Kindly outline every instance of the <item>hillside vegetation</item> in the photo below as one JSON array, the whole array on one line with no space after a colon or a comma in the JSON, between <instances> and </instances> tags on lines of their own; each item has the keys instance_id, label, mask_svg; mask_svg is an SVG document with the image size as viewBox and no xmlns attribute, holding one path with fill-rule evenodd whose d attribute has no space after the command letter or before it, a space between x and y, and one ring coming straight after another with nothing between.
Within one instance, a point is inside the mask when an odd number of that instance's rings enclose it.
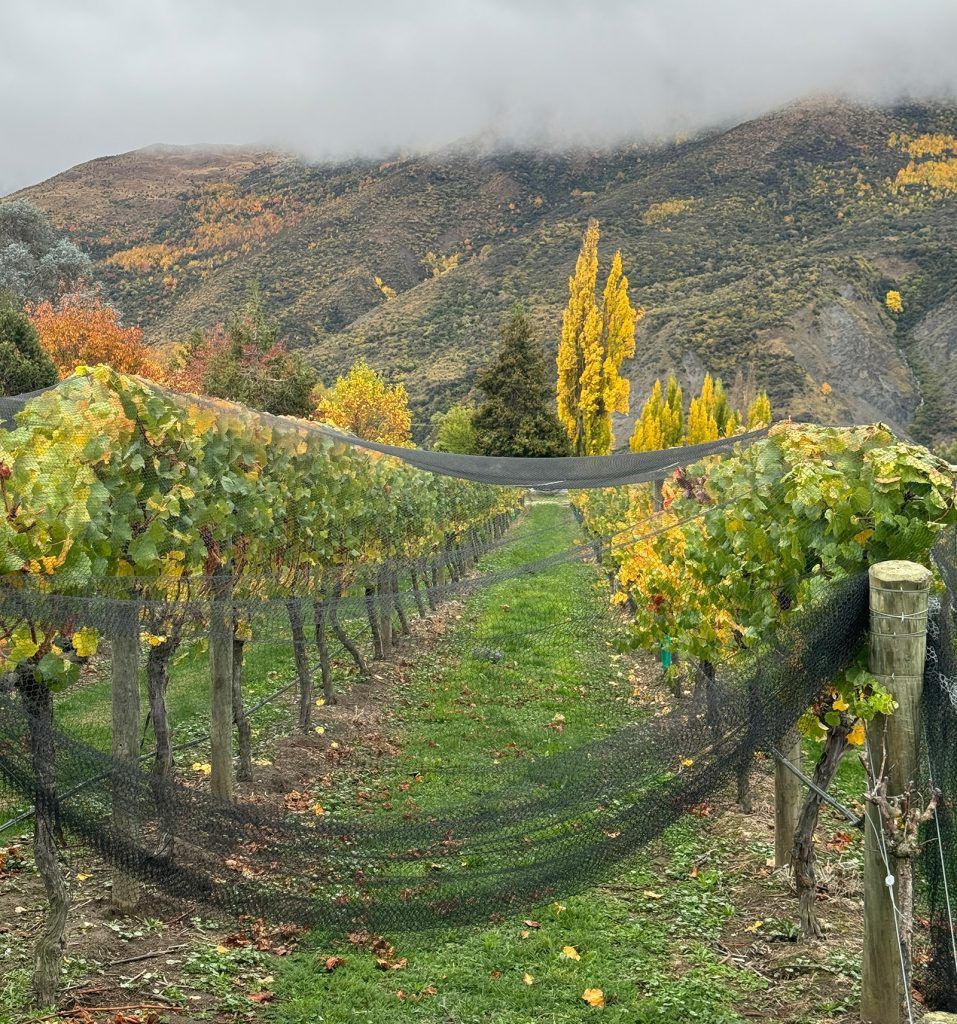
<instances>
[{"instance_id":1,"label":"hillside vegetation","mask_svg":"<svg viewBox=\"0 0 957 1024\"><path fill-rule=\"evenodd\" d=\"M502 317L516 299L524 303L551 352L557 344L569 278L588 217L601 221L603 254L621 248L634 302L645 308L635 357L622 367L638 394L669 371L694 388L708 369L745 392L767 387L775 409L834 422L884 420L936 443L957 436L957 276L957 109L925 106L876 109L821 102L795 106L733 128L656 148L629 146L614 152L559 154L509 152L477 156L463 149L422 156L321 165L262 150L153 148L87 163L18 194L44 208L96 260L98 276L126 317L159 342L224 319L240 304L249 280L259 280L266 308L329 382L361 356L409 389L418 433L427 417L467 393L494 343ZM635 401L616 432L624 444L638 408ZM884 302L888 290L901 292L903 311L894 313Z\"/></svg>"}]
</instances>

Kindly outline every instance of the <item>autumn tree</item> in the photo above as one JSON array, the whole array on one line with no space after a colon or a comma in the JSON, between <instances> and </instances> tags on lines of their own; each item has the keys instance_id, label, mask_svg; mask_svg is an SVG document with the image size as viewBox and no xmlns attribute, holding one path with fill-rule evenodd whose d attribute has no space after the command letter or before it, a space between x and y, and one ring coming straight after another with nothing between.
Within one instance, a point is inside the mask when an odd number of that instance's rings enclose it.
<instances>
[{"instance_id":1,"label":"autumn tree","mask_svg":"<svg viewBox=\"0 0 957 1024\"><path fill-rule=\"evenodd\" d=\"M142 331L137 327L122 327L118 312L96 295L66 294L55 302L45 301L29 307L29 314L43 348L54 364L61 379L71 374L78 365L108 364L117 371L157 379L162 378L162 371L151 350L144 342Z\"/></svg>"},{"instance_id":2,"label":"autumn tree","mask_svg":"<svg viewBox=\"0 0 957 1024\"><path fill-rule=\"evenodd\" d=\"M719 437L718 408L718 400L713 379L710 374L706 374L700 394L692 398L689 406L686 441L689 445L715 440Z\"/></svg>"},{"instance_id":3,"label":"autumn tree","mask_svg":"<svg viewBox=\"0 0 957 1024\"><path fill-rule=\"evenodd\" d=\"M169 376L171 385L180 389L241 403L273 414L307 417L313 412L313 392L318 382L316 373L297 352L289 352L276 324L270 322L265 313L258 287L254 284L249 287L246 303L227 322L206 330L195 330L174 356Z\"/></svg>"},{"instance_id":4,"label":"autumn tree","mask_svg":"<svg viewBox=\"0 0 957 1024\"><path fill-rule=\"evenodd\" d=\"M769 397L766 392L760 392L751 403L748 409L747 424L749 430L757 429L770 426L772 421L772 411Z\"/></svg>"},{"instance_id":5,"label":"autumn tree","mask_svg":"<svg viewBox=\"0 0 957 1024\"><path fill-rule=\"evenodd\" d=\"M736 435L744 429L755 429L770 425L772 417L770 401L766 392L759 392L748 407L746 414L732 406L721 379L706 374L700 393L692 397L686 423L683 415L682 390L675 377L669 378L665 395L660 380L656 381L636 423L630 443L632 451L648 451L688 444L694 444Z\"/></svg>"},{"instance_id":6,"label":"autumn tree","mask_svg":"<svg viewBox=\"0 0 957 1024\"><path fill-rule=\"evenodd\" d=\"M77 288L92 277L92 264L88 257L67 239L58 236L41 210L23 199L0 203L0 292L10 292L18 303L35 302L53 298Z\"/></svg>"},{"instance_id":7,"label":"autumn tree","mask_svg":"<svg viewBox=\"0 0 957 1024\"><path fill-rule=\"evenodd\" d=\"M632 307L628 295L628 280L624 274L620 250L615 254L600 303L596 300L599 230L598 222L592 219L587 226L573 276L569 280L569 300L563 315L562 330L557 359L558 375L557 393L559 418L577 455L607 454L613 445L611 422L612 414L628 412L629 382L620 376L621 362L634 354L636 325L644 314Z\"/></svg>"},{"instance_id":8,"label":"autumn tree","mask_svg":"<svg viewBox=\"0 0 957 1024\"><path fill-rule=\"evenodd\" d=\"M13 296L0 294L0 392L5 395L16 395L40 389L55 384L57 380L56 367L41 346L36 329L28 317L20 308Z\"/></svg>"},{"instance_id":9,"label":"autumn tree","mask_svg":"<svg viewBox=\"0 0 957 1024\"><path fill-rule=\"evenodd\" d=\"M473 418L477 439L477 453L489 456L555 457L568 454L568 442L562 427L551 408L551 398L546 361L540 341L534 337L530 322L521 307L515 305L504 321L500 347L493 361L475 380L485 396Z\"/></svg>"},{"instance_id":10,"label":"autumn tree","mask_svg":"<svg viewBox=\"0 0 957 1024\"><path fill-rule=\"evenodd\" d=\"M673 375L668 381L666 393L663 397L661 381L656 379L650 396L646 401L636 422L630 445L632 451L649 451L678 446L682 442L684 430L684 421L682 399L682 389Z\"/></svg>"},{"instance_id":11,"label":"autumn tree","mask_svg":"<svg viewBox=\"0 0 957 1024\"><path fill-rule=\"evenodd\" d=\"M314 410L315 418L367 440L403 446L411 446L411 414L408 407L408 395L402 383L390 387L383 377L368 365L364 359L359 359L344 377L339 377L333 387L318 396Z\"/></svg>"},{"instance_id":12,"label":"autumn tree","mask_svg":"<svg viewBox=\"0 0 957 1024\"><path fill-rule=\"evenodd\" d=\"M461 403L452 406L447 412L435 414L432 419L435 430L433 449L437 451L462 454L478 454L478 437L474 422L475 408L467 404Z\"/></svg>"}]
</instances>

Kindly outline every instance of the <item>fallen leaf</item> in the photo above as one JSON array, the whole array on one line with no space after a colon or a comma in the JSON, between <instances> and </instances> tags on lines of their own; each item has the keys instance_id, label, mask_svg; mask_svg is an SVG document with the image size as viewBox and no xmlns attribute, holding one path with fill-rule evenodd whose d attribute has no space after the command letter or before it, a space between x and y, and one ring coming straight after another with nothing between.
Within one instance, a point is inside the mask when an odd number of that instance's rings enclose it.
<instances>
[{"instance_id":1,"label":"fallen leaf","mask_svg":"<svg viewBox=\"0 0 957 1024\"><path fill-rule=\"evenodd\" d=\"M764 922L761 920L755 920L752 924L745 927L744 931L751 933L756 933L762 926Z\"/></svg>"},{"instance_id":2,"label":"fallen leaf","mask_svg":"<svg viewBox=\"0 0 957 1024\"><path fill-rule=\"evenodd\" d=\"M644 890L642 894L646 898L654 900L661 899L663 894L650 890Z\"/></svg>"},{"instance_id":3,"label":"fallen leaf","mask_svg":"<svg viewBox=\"0 0 957 1024\"><path fill-rule=\"evenodd\" d=\"M579 961L581 958L580 954L574 946L567 945L562 948L562 956L575 961Z\"/></svg>"},{"instance_id":4,"label":"fallen leaf","mask_svg":"<svg viewBox=\"0 0 957 1024\"><path fill-rule=\"evenodd\" d=\"M330 956L325 961L325 969L327 972L331 972L344 964L344 958L337 956Z\"/></svg>"},{"instance_id":5,"label":"fallen leaf","mask_svg":"<svg viewBox=\"0 0 957 1024\"><path fill-rule=\"evenodd\" d=\"M78 881L83 882L87 880L92 877L91 874L85 873L77 873L76 877Z\"/></svg>"},{"instance_id":6,"label":"fallen leaf","mask_svg":"<svg viewBox=\"0 0 957 1024\"><path fill-rule=\"evenodd\" d=\"M850 834L843 831L839 831L826 843L826 847L829 851L836 852L842 852L847 850L850 846L853 840Z\"/></svg>"},{"instance_id":7,"label":"fallen leaf","mask_svg":"<svg viewBox=\"0 0 957 1024\"><path fill-rule=\"evenodd\" d=\"M220 954L225 954L229 952L229 950L227 946L221 944L216 946L216 952Z\"/></svg>"},{"instance_id":8,"label":"fallen leaf","mask_svg":"<svg viewBox=\"0 0 957 1024\"><path fill-rule=\"evenodd\" d=\"M523 983L527 986L531 986L534 982L534 977L528 973L523 973Z\"/></svg>"},{"instance_id":9,"label":"fallen leaf","mask_svg":"<svg viewBox=\"0 0 957 1024\"><path fill-rule=\"evenodd\" d=\"M377 967L382 970L399 970L403 969L407 966L408 962L407 958L402 958L395 960L380 957L376 959Z\"/></svg>"},{"instance_id":10,"label":"fallen leaf","mask_svg":"<svg viewBox=\"0 0 957 1024\"><path fill-rule=\"evenodd\" d=\"M540 928L540 922L530 919L526 919L522 922L529 928L536 929ZM559 905L555 904L556 908Z\"/></svg>"},{"instance_id":11,"label":"fallen leaf","mask_svg":"<svg viewBox=\"0 0 957 1024\"><path fill-rule=\"evenodd\" d=\"M274 993L271 991L266 990L249 994L248 998L251 1002L258 1003L266 1003L272 1001L274 998Z\"/></svg>"},{"instance_id":12,"label":"fallen leaf","mask_svg":"<svg viewBox=\"0 0 957 1024\"><path fill-rule=\"evenodd\" d=\"M603 991L597 988L589 988L584 991L581 998L588 1005L594 1007L603 1007L605 1004L605 999Z\"/></svg>"},{"instance_id":13,"label":"fallen leaf","mask_svg":"<svg viewBox=\"0 0 957 1024\"><path fill-rule=\"evenodd\" d=\"M530 930L522 930L519 934L521 939L528 939L530 936Z\"/></svg>"}]
</instances>

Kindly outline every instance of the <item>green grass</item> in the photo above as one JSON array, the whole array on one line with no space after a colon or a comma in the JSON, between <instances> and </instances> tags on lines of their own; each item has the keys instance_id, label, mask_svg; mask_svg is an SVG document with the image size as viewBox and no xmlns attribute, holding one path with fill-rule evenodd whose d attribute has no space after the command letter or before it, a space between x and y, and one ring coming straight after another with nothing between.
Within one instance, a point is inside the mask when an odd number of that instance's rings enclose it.
<instances>
[{"instance_id":1,"label":"green grass","mask_svg":"<svg viewBox=\"0 0 957 1024\"><path fill-rule=\"evenodd\" d=\"M185 644L173 662L167 696L167 703L174 744L200 737L208 731L209 707L209 680L208 655L204 642ZM55 713L59 724L84 741L104 750L109 750L111 741L110 695L111 683L107 668L82 685L66 691L57 698ZM294 677L292 653L287 643L248 643L244 659L244 699L250 704L273 692ZM144 673L141 682L141 715L145 726L148 707ZM268 711L257 716L255 724L261 726L270 720ZM153 735L146 729L144 750L148 749Z\"/></svg>"},{"instance_id":2,"label":"green grass","mask_svg":"<svg viewBox=\"0 0 957 1024\"><path fill-rule=\"evenodd\" d=\"M734 1006L760 979L722 963L713 946L734 911L721 867L731 853L702 834L702 821L689 816L670 829L655 846L618 869L615 878L576 895L508 917L495 925L387 935L406 967L382 971L371 954L343 938L314 932L291 957L270 960L198 947L189 953L186 973L191 984L217 995L222 1019L243 1019L251 1007L246 997L254 976L273 974L275 999L263 1009L272 1024L390 1024L394 1022L516 1024L535 1019L557 1024L594 1019L670 1024L741 1024ZM354 790L374 780L377 795L413 796L420 812L453 808L494 786L524 758L548 756L600 737L636 714L618 623L608 611L608 593L590 564L572 559L542 572L512 576L445 610L446 634L430 649L406 644L415 666L405 686L391 689L388 734L399 742L402 753L384 763L350 765L321 800L332 815L358 814ZM483 569L505 572L566 550L581 537L566 503L535 501L501 548L484 559ZM199 647L186 649L175 666L169 694L169 712L179 740L203 733L208 697L206 653ZM58 720L106 750L109 743L109 680L95 677L57 699ZM243 678L250 701L274 690L293 675L288 644L249 644ZM288 709L274 707L259 722L262 751L268 753L271 737L289 726ZM605 1008L589 1007L581 998L586 989L602 989ZM331 973L324 968L327 956L342 956L344 963ZM9 978L6 989L21 989L26 977ZM408 793L408 778L418 773L424 780ZM203 760L203 747L180 760ZM574 947L581 959L564 956L564 947Z\"/></svg>"},{"instance_id":3,"label":"green grass","mask_svg":"<svg viewBox=\"0 0 957 1024\"><path fill-rule=\"evenodd\" d=\"M494 926L386 936L409 965L395 972L378 969L374 957L342 940L314 934L308 951L293 955L278 972L270 1019L283 1024L414 1021L504 1024L541 1020L557 1024L594 1018L662 1024L697 1021L719 1024L741 1020L732 1009L737 996L756 980L722 964L707 943L718 935L733 909L724 894L719 857L692 878L691 868L702 851L698 820L688 818L667 832L653 858L648 853L622 869L615 881L527 913L535 928L516 915ZM542 755L576 745L608 731L623 716L630 688L615 653L615 625L592 567L578 561L485 588L467 601L441 651L418 666L397 712L402 751L390 773L394 783L422 771L425 782L415 788L416 805L425 810L462 796L468 770L450 797L446 785L431 784L438 764L473 765L478 776L510 756ZM512 543L486 562L507 569L570 547L578 535L568 507L554 502L536 503L514 531ZM588 988L602 989L607 1004L603 1010L585 1005L581 995ZM474 657L475 648L487 646L502 653L496 663ZM549 629L545 625L571 617L580 628ZM325 970L325 959L335 954L346 962L331 973ZM562 955L565 946L576 947L580 961ZM562 730L554 727L557 714L565 716ZM591 612L606 612L587 627Z\"/></svg>"}]
</instances>

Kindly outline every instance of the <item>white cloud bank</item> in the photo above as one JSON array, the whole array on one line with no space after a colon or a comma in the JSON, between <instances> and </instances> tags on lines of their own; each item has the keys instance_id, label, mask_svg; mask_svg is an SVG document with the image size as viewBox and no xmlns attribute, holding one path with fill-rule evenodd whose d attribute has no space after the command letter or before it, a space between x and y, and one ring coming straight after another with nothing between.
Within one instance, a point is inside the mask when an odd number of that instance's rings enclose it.
<instances>
[{"instance_id":1,"label":"white cloud bank","mask_svg":"<svg viewBox=\"0 0 957 1024\"><path fill-rule=\"evenodd\" d=\"M950 0L610 0L255 0L18 0L2 12L3 42L0 64L0 194L48 176L80 161L153 143L263 143L284 145L318 158L431 148L474 135L504 145L606 144L630 138L647 138L752 116L809 94L838 93L869 101L957 95L957 2Z\"/></svg>"}]
</instances>

